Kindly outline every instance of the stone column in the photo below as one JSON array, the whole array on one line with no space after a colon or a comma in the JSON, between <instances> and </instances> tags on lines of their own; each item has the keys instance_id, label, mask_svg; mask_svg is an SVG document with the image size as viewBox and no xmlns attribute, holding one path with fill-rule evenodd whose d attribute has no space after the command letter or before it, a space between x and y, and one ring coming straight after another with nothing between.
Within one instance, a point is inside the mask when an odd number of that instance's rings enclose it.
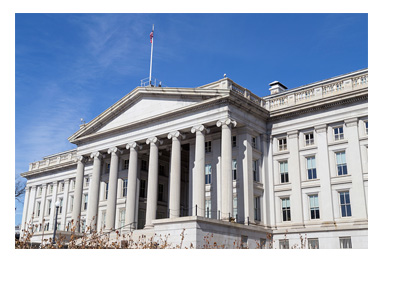
<instances>
[{"instance_id":1,"label":"stone column","mask_svg":"<svg viewBox=\"0 0 400 286\"><path fill-rule=\"evenodd\" d=\"M93 152L90 156L93 160L93 164L92 179L90 185L89 193L88 195L89 197L87 217L87 226L89 226L91 231L93 230L97 230L98 213L99 195L100 184L101 170L101 166L103 155L99 152Z\"/></svg>"},{"instance_id":2,"label":"stone column","mask_svg":"<svg viewBox=\"0 0 400 286\"><path fill-rule=\"evenodd\" d=\"M126 149L130 150L129 162L128 171L128 178L127 193L126 204L125 225L129 228L137 228L137 224L131 224L135 222L136 205L137 193L137 184L138 158L138 154L137 150L143 148L140 146L136 144L138 143L134 142L126 145Z\"/></svg>"},{"instance_id":3,"label":"stone column","mask_svg":"<svg viewBox=\"0 0 400 286\"><path fill-rule=\"evenodd\" d=\"M368 215L367 216L366 198L365 193L362 166L359 137L358 126L358 122L357 118L352 118L344 121L346 125L345 135L348 140L348 150L346 150L346 157L347 167L352 179L352 187L350 191L350 201L352 213L352 216L357 219L367 219Z\"/></svg>"},{"instance_id":4,"label":"stone column","mask_svg":"<svg viewBox=\"0 0 400 286\"><path fill-rule=\"evenodd\" d=\"M52 202L52 207L50 217L50 229L53 230L54 230L54 226L55 224L54 222L56 209L55 205L57 201L57 193L59 188L58 183L56 180L54 183L53 181L53 185Z\"/></svg>"},{"instance_id":5,"label":"stone column","mask_svg":"<svg viewBox=\"0 0 400 286\"><path fill-rule=\"evenodd\" d=\"M239 150L243 151L243 158L242 162L243 168L243 184L244 214L244 219L245 223L249 222L250 223L254 223L254 195L253 184L254 186L253 177L253 159L252 140L252 136L247 132L242 136L239 137L245 139L242 141L240 140L239 144L244 146L239 146Z\"/></svg>"},{"instance_id":6,"label":"stone column","mask_svg":"<svg viewBox=\"0 0 400 286\"><path fill-rule=\"evenodd\" d=\"M84 164L85 160L83 156L79 156L77 159L77 165L76 182L75 187L73 204L72 217L73 222L72 226L75 226L75 231L78 232L80 231L80 218L81 208L82 198L83 188L84 168Z\"/></svg>"},{"instance_id":7,"label":"stone column","mask_svg":"<svg viewBox=\"0 0 400 286\"><path fill-rule=\"evenodd\" d=\"M326 123L321 125L315 126L316 140L318 151L316 160L317 168L317 177L320 181L320 191L319 199L320 217L324 223L334 223L334 218L332 198L331 181L330 171L329 164L329 154L327 136L327 127Z\"/></svg>"},{"instance_id":8,"label":"stone column","mask_svg":"<svg viewBox=\"0 0 400 286\"><path fill-rule=\"evenodd\" d=\"M64 186L63 203L61 217L61 230L66 230L66 217L68 210L68 206L69 188L69 179L65 179L64 182Z\"/></svg>"},{"instance_id":9,"label":"stone column","mask_svg":"<svg viewBox=\"0 0 400 286\"><path fill-rule=\"evenodd\" d=\"M232 168L232 142L231 125L236 126L236 121L228 118L221 120L217 121L217 127L222 127L221 134L221 178L222 176L221 185L222 205L221 216L222 220L228 220L228 217L233 215L233 191Z\"/></svg>"},{"instance_id":10,"label":"stone column","mask_svg":"<svg viewBox=\"0 0 400 286\"><path fill-rule=\"evenodd\" d=\"M172 139L171 157L170 166L170 176L169 181L170 185L169 190L169 210L170 218L175 218L180 216L180 201L181 179L181 146L180 137L185 138L185 135L182 135L179 131L175 131L168 134L168 139Z\"/></svg>"},{"instance_id":11,"label":"stone column","mask_svg":"<svg viewBox=\"0 0 400 286\"><path fill-rule=\"evenodd\" d=\"M192 133L196 133L195 154L195 160L193 178L193 198L192 215L196 216L196 204L197 206L197 216L204 216L205 212L205 136L204 131L208 131L203 125L199 125L192 128L191 131Z\"/></svg>"},{"instance_id":12,"label":"stone column","mask_svg":"<svg viewBox=\"0 0 400 286\"><path fill-rule=\"evenodd\" d=\"M21 233L21 237L24 235L23 230L27 230L26 227L27 222L29 222L29 212L31 212L29 209L29 197L31 193L30 187L26 186L25 189L25 194L24 201L23 212L20 229Z\"/></svg>"},{"instance_id":13,"label":"stone column","mask_svg":"<svg viewBox=\"0 0 400 286\"><path fill-rule=\"evenodd\" d=\"M116 147L108 148L108 154L111 154L110 169L109 175L108 190L107 206L106 215L106 230L110 231L115 228L116 209L117 197L118 175L118 167L119 155L120 151Z\"/></svg>"},{"instance_id":14,"label":"stone column","mask_svg":"<svg viewBox=\"0 0 400 286\"><path fill-rule=\"evenodd\" d=\"M289 180L291 183L291 187L292 189L290 198L291 214L291 218L293 225L297 225L304 226L303 211L302 195L301 184L300 167L299 153L298 130L288 132L288 148L290 153L290 157L288 161Z\"/></svg>"},{"instance_id":15,"label":"stone column","mask_svg":"<svg viewBox=\"0 0 400 286\"><path fill-rule=\"evenodd\" d=\"M156 219L157 205L158 178L158 145L162 144L162 140L160 140L156 137L151 137L146 140L146 144L150 144L150 151L148 173L147 198L146 217L145 228L153 228L152 221Z\"/></svg>"}]
</instances>

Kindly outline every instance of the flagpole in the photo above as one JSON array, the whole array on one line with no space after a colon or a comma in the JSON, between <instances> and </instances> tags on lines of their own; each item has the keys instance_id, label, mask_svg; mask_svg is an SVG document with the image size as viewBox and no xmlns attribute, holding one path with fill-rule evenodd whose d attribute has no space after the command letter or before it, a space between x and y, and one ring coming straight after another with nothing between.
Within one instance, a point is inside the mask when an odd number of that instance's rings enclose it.
<instances>
[{"instance_id":1,"label":"flagpole","mask_svg":"<svg viewBox=\"0 0 400 286\"><path fill-rule=\"evenodd\" d=\"M150 67L149 82L149 83L151 87L151 83L152 67L152 61L153 51L154 35L151 40L151 52ZM154 33L154 25L153 23L152 33Z\"/></svg>"}]
</instances>

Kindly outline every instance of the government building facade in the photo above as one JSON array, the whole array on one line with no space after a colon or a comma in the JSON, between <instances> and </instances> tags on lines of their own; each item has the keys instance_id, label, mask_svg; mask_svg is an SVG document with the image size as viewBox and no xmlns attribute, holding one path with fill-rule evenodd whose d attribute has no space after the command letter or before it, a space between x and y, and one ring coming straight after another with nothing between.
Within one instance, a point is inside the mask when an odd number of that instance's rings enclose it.
<instances>
[{"instance_id":1,"label":"government building facade","mask_svg":"<svg viewBox=\"0 0 400 286\"><path fill-rule=\"evenodd\" d=\"M167 237L171 244L181 244L184 231L183 245L203 248L207 240L227 248L233 248L238 245L250 248L368 248L368 70L364 69L288 90L282 83L275 81L270 84L270 95L261 98L226 77L218 81L196 88L177 88L149 86L137 87L90 122L81 125L79 130L67 139L77 147L72 150L44 157L41 161L30 163L28 171L20 175L27 178L26 192L21 228L32 232L32 241L40 242L45 237L52 237L55 224L59 233L103 231L129 233L136 237Z\"/></svg>"}]
</instances>

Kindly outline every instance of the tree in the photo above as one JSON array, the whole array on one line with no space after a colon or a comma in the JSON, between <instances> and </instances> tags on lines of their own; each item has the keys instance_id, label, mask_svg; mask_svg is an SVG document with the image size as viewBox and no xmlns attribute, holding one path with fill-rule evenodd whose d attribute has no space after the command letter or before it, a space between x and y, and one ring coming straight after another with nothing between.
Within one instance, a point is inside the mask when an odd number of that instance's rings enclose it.
<instances>
[{"instance_id":1,"label":"tree","mask_svg":"<svg viewBox=\"0 0 400 286\"><path fill-rule=\"evenodd\" d=\"M18 175L16 175L15 178L15 198L18 202L22 202L23 200L23 196L25 193L26 181L25 181Z\"/></svg>"}]
</instances>

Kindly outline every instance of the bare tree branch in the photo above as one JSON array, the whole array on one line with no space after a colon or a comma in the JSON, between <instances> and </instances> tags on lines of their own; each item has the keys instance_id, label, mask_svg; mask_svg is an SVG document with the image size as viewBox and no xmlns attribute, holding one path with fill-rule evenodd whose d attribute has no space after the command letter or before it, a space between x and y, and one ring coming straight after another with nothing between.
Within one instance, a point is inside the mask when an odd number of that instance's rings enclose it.
<instances>
[{"instance_id":1,"label":"bare tree branch","mask_svg":"<svg viewBox=\"0 0 400 286\"><path fill-rule=\"evenodd\" d=\"M15 178L15 198L18 202L22 202L23 200L23 195L25 194L25 190L26 182L18 175L16 175Z\"/></svg>"}]
</instances>

